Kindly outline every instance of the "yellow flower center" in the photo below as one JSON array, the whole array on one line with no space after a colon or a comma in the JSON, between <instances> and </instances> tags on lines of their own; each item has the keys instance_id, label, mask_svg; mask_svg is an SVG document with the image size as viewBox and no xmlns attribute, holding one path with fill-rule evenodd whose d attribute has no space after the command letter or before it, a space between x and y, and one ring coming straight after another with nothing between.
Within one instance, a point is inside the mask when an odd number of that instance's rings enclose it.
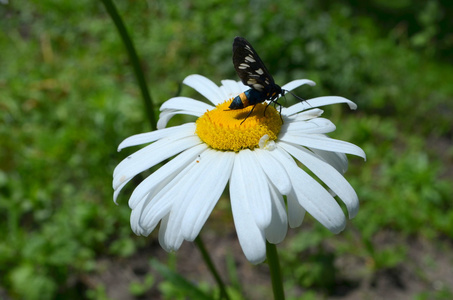
<instances>
[{"instance_id":1,"label":"yellow flower center","mask_svg":"<svg viewBox=\"0 0 453 300\"><path fill-rule=\"evenodd\" d=\"M276 140L282 124L279 112L275 108L264 103L260 103L256 105L252 113L247 117L253 105L247 107L242 109L232 110L227 107L232 103L232 98L230 100L217 105L215 109L208 111L196 120L196 133L200 138L204 142L214 149L228 151L237 151L247 148L252 149L259 147L260 139L267 134L269 141Z\"/></svg>"}]
</instances>

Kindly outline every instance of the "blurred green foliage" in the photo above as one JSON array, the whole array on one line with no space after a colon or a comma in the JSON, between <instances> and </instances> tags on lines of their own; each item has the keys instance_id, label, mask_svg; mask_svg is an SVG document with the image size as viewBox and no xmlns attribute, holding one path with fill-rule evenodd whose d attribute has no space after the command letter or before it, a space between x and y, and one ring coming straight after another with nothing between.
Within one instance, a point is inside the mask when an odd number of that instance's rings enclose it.
<instances>
[{"instance_id":1,"label":"blurred green foliage","mask_svg":"<svg viewBox=\"0 0 453 300\"><path fill-rule=\"evenodd\" d=\"M179 92L181 82L188 74L202 74L217 82L224 78L237 78L231 60L231 44L235 35L245 36L254 45L279 84L297 78L310 78L319 84L314 88L301 88L297 93L305 98L334 94L354 100L359 106L357 113L328 107L325 114L337 124L338 129L332 136L360 145L367 153L366 164L353 157L347 178L357 190L362 206L358 215L350 224L351 232L335 237L307 217L310 231L301 230L287 243L282 255L289 287L299 286L318 289L323 293L331 293L337 280L335 261L347 252L369 262L369 273L395 267L404 260L407 246L395 243L386 248L379 245L375 238L387 230L405 236L419 236L435 243L438 238L453 239L453 212L451 205L452 156L453 66L452 4L448 1L299 1L235 1L229 4L219 0L151 1L118 1L118 9L138 50L156 106ZM97 271L97 258L107 256L116 259L130 256L146 243L146 239L133 237L129 226L129 209L126 204L127 190L120 197L120 206L113 205L111 182L113 168L127 153L116 154L116 146L127 136L148 130L137 86L121 41L101 2L41 0L0 4L0 212L0 292L18 299L106 299L103 286L89 286L83 283L84 274ZM155 283L151 275L143 285L131 283L131 293L140 296ZM167 298L178 293L173 281L160 283L160 290ZM432 292L427 291L419 295L420 300L452 294L450 289ZM184 94L199 97L192 90L182 89Z\"/></svg>"}]
</instances>

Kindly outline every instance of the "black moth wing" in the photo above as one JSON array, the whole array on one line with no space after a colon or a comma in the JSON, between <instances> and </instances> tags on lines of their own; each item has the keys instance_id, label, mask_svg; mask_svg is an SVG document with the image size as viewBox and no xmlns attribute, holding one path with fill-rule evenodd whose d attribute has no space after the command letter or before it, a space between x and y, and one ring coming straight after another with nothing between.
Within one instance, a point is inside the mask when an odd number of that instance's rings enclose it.
<instances>
[{"instance_id":1,"label":"black moth wing","mask_svg":"<svg viewBox=\"0 0 453 300\"><path fill-rule=\"evenodd\" d=\"M235 37L233 44L233 63L237 73L243 83L256 90L262 92L269 92L275 88L275 83L273 78L252 46L245 38L239 37Z\"/></svg>"}]
</instances>

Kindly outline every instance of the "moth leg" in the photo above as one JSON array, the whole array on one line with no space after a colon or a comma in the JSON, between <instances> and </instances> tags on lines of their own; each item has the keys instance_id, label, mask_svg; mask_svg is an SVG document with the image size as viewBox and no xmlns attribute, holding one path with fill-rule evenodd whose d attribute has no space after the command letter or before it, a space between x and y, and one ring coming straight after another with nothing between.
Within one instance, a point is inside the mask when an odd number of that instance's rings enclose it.
<instances>
[{"instance_id":1,"label":"moth leg","mask_svg":"<svg viewBox=\"0 0 453 300\"><path fill-rule=\"evenodd\" d=\"M257 104L256 104L254 105L253 105L252 109L250 111L244 119L240 124L241 126L243 122L250 116Z\"/></svg>"},{"instance_id":2,"label":"moth leg","mask_svg":"<svg viewBox=\"0 0 453 300\"><path fill-rule=\"evenodd\" d=\"M271 98L271 102L267 104L267 105L264 111L264 115L265 117L265 113L268 107L272 102L274 106L275 109L277 104L278 106L279 104L279 108L280 118L283 125L283 120L281 114L282 109L282 105L276 100L272 100Z\"/></svg>"},{"instance_id":3,"label":"moth leg","mask_svg":"<svg viewBox=\"0 0 453 300\"><path fill-rule=\"evenodd\" d=\"M283 125L282 113L281 115L282 110L282 106L278 101L274 101L274 107L275 109L276 105L279 105L279 110L280 118Z\"/></svg>"}]
</instances>

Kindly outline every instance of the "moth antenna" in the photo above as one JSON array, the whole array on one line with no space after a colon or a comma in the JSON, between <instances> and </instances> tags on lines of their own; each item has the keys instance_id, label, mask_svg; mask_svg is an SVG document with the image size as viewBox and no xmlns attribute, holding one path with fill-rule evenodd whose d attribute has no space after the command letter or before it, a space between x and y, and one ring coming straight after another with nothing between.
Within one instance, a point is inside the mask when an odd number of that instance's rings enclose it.
<instances>
[{"instance_id":1,"label":"moth antenna","mask_svg":"<svg viewBox=\"0 0 453 300\"><path fill-rule=\"evenodd\" d=\"M296 95L292 92L288 90L284 90L284 93L288 93L290 94L297 99L303 102L303 101L307 102L307 103L311 108L311 105L304 99Z\"/></svg>"}]
</instances>

